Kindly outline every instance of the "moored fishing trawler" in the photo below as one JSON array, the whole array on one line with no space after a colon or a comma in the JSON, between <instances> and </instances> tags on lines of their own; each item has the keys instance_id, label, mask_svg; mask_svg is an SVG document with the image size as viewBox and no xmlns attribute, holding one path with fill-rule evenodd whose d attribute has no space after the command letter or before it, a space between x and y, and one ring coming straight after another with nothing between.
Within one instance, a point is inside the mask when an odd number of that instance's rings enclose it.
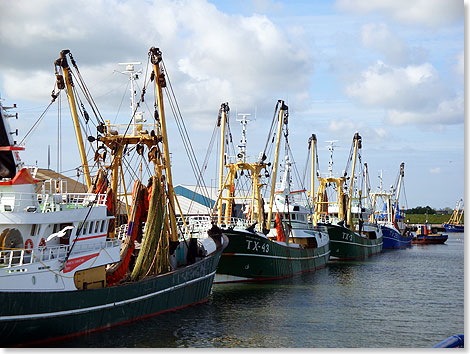
<instances>
[{"instance_id":1,"label":"moored fishing trawler","mask_svg":"<svg viewBox=\"0 0 470 354\"><path fill-rule=\"evenodd\" d=\"M113 125L103 121L99 114L94 117L98 120L96 137L89 136L88 141L96 144L93 168L98 170L92 180L79 125L86 125L91 120L82 101L79 111L76 106L77 87L86 88L73 58L68 50L64 50L56 62L57 92L53 92L53 102L66 87L88 192L83 194L68 194L62 181L48 181L41 192L35 192L35 181L28 170L20 162L17 151L23 149L12 142L3 109L0 125L0 160L2 164L0 184L0 267L3 271L0 275L0 326L2 346L37 344L48 340L69 337L159 314L204 301L209 297L216 268L227 239L216 230L212 230L203 242L185 237L187 233L184 228L176 229L175 208L162 91L166 78L162 68L161 52L152 46L149 53L156 88L155 121L149 125L137 120L134 108L131 122L123 126ZM128 206L128 193L121 194L120 189L126 189L123 168L127 149L133 151L148 168L149 180L145 185L137 177ZM79 82L73 85L67 58L71 60ZM124 201L126 206L125 219L118 215ZM92 100L87 100L95 113L99 111ZM144 159L144 149L148 149L148 161ZM80 122L78 112L86 119Z\"/></svg>"},{"instance_id":2,"label":"moored fishing trawler","mask_svg":"<svg viewBox=\"0 0 470 354\"><path fill-rule=\"evenodd\" d=\"M448 240L448 235L444 234L436 233L433 232L430 223L425 223L418 225L417 230L411 241L414 244L443 244Z\"/></svg>"},{"instance_id":3,"label":"moored fishing trawler","mask_svg":"<svg viewBox=\"0 0 470 354\"><path fill-rule=\"evenodd\" d=\"M356 197L353 193L354 189L356 159L359 154L362 144L362 139L357 132L353 139L353 143L347 165L352 161L352 169L349 186L346 186L348 166L346 167L344 175L340 177L333 177L333 153L334 145L332 140L330 148L329 176L322 177L312 169L312 197L314 189L314 179L317 175L320 184L315 196L315 212L313 218L314 224L326 227L330 240L330 260L348 260L361 259L381 252L383 244L382 229L375 223L367 222L370 212L362 205L362 190L358 190ZM313 143L311 158L317 160L315 145Z\"/></svg>"},{"instance_id":4,"label":"moored fishing trawler","mask_svg":"<svg viewBox=\"0 0 470 354\"><path fill-rule=\"evenodd\" d=\"M462 205L463 201L461 198L457 203L456 208L454 209L452 214L448 222L443 224L443 226L447 232L464 232L464 225L462 222L464 211L463 205ZM462 206L462 209L460 209L461 207Z\"/></svg>"},{"instance_id":5,"label":"moored fishing trawler","mask_svg":"<svg viewBox=\"0 0 470 354\"><path fill-rule=\"evenodd\" d=\"M404 163L401 163L400 167L399 176L396 183L392 188L392 191L388 192L383 189L382 176L379 175L380 182L378 191L370 193L372 201L372 208L373 214L370 215L370 222L377 222L381 229L383 234L383 249L395 249L410 246L412 237L411 231L408 230L404 221L404 210L400 210L398 202L404 175ZM383 202L382 210L376 211L379 200Z\"/></svg>"},{"instance_id":6,"label":"moored fishing trawler","mask_svg":"<svg viewBox=\"0 0 470 354\"><path fill-rule=\"evenodd\" d=\"M229 243L222 255L217 271L215 283L260 281L283 278L325 267L329 257L329 239L327 233L313 226L307 215L310 210L296 203L290 188L290 161L286 161L284 177L280 189L275 193L279 148L282 134L287 138L287 130L288 108L283 101L278 101L273 119L272 132L277 124L276 142L272 171L269 172L270 163L266 163L266 149L255 162L249 162L246 153L246 114L242 119L242 140L236 157L227 156L228 147L223 143L230 140L224 135L229 131L228 104L223 104L221 108L221 137L219 189L219 195L216 206L217 215L212 219L229 239ZM271 177L271 191L269 200L265 202L262 196L262 189ZM245 200L241 208L235 208L234 200ZM239 187L244 183L248 183L247 194ZM225 177L223 171L224 165L227 171ZM273 135L269 135L268 142L272 140Z\"/></svg>"}]
</instances>

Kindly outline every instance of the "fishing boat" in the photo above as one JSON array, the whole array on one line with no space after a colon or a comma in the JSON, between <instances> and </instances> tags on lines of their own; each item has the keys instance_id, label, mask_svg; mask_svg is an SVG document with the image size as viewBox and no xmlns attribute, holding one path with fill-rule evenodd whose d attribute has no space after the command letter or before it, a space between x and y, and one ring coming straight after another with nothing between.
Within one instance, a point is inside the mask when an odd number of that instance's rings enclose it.
<instances>
[{"instance_id":1,"label":"fishing boat","mask_svg":"<svg viewBox=\"0 0 470 354\"><path fill-rule=\"evenodd\" d=\"M359 134L355 133L351 150L347 165L343 176L337 177L333 176L333 160L334 140L329 147L330 152L329 175L321 178L320 173L312 169L312 195L315 199L315 212L313 218L315 225L326 227L330 240L330 260L350 260L361 259L381 253L383 245L383 237L382 230L377 223L372 223L368 221L370 213L362 204L362 190L357 190L353 184L356 179L355 170L357 156L360 161L360 152L362 145L362 139ZM311 145L311 159L318 161L316 143ZM320 183L315 196L313 193L315 175ZM347 177L348 166L352 161L352 169L351 176ZM350 183L347 187L346 180L350 178ZM356 189L357 194L353 194Z\"/></svg>"},{"instance_id":2,"label":"fishing boat","mask_svg":"<svg viewBox=\"0 0 470 354\"><path fill-rule=\"evenodd\" d=\"M404 220L405 216L404 209L400 210L398 202L404 175L404 163L401 163L397 181L390 192L385 191L383 188L383 181L381 173L379 176L379 186L378 191L370 193L373 213L371 214L369 218L371 222L377 222L382 231L383 237L383 249L395 249L410 246L412 237L411 231L406 226ZM380 200L382 203L382 210L375 211Z\"/></svg>"},{"instance_id":3,"label":"fishing boat","mask_svg":"<svg viewBox=\"0 0 470 354\"><path fill-rule=\"evenodd\" d=\"M249 282L269 280L290 277L300 273L309 272L325 267L329 257L329 241L328 234L320 228L314 227L308 217L309 209L295 203L290 190L290 162L287 162L284 178L281 184L282 188L275 193L278 159L281 136L287 137L288 108L281 99L276 106L271 135L277 123L276 141L272 171L267 170L271 164L263 162L267 159L264 150L256 162L249 162L246 153L246 126L248 121L245 114L241 120L242 127L242 137L236 157L227 154L228 148L226 143L230 140L229 133L228 103L222 104L220 112L221 138L219 172L219 192L213 221L230 242L223 252L216 274L215 283ZM269 201L263 202L262 189L270 176L272 182ZM238 184L242 184L242 178L249 184L247 195L238 195L242 192ZM240 209L233 202L238 199L246 201ZM273 219L273 210L276 214L276 220ZM272 134L267 140L272 142ZM227 172L224 177L224 166Z\"/></svg>"},{"instance_id":4,"label":"fishing boat","mask_svg":"<svg viewBox=\"0 0 470 354\"><path fill-rule=\"evenodd\" d=\"M25 149L12 140L5 110L1 108L0 131L0 267L0 329L2 346L32 346L51 340L62 339L129 322L199 303L208 298L221 254L228 241L214 228L203 241L185 237L185 229L175 229L174 200L162 91L166 81L160 49L152 47L149 52L157 95L154 123L146 124L136 116L136 105L130 123L120 126L98 120L96 137L89 136L88 141L97 145L93 166L89 166L80 126L85 126L91 118L85 110L84 100L77 111L78 87L85 88L78 67L69 50L62 51L56 65L57 86L53 93L53 102L66 89L73 120L88 193L68 193L62 179L46 181L41 191L37 191L34 176L21 162L17 151ZM128 195L119 196L121 188L125 188L123 170L125 150L132 148L144 164L144 149L148 149L149 182L145 185L139 179L135 180L130 206L126 203ZM119 210L123 203L123 196L126 201L125 222L120 222ZM89 167L98 169L92 180ZM93 111L97 113L97 106L91 106ZM77 81L72 83L72 73ZM74 68L69 67L69 58Z\"/></svg>"},{"instance_id":5,"label":"fishing boat","mask_svg":"<svg viewBox=\"0 0 470 354\"><path fill-rule=\"evenodd\" d=\"M448 222L443 224L443 226L447 232L459 232L463 233L464 231L464 224L462 224L462 220L464 212L463 204L463 200L461 198L457 203L456 207L453 211L453 212Z\"/></svg>"},{"instance_id":6,"label":"fishing boat","mask_svg":"<svg viewBox=\"0 0 470 354\"><path fill-rule=\"evenodd\" d=\"M448 237L446 234L434 233L433 234L431 226L428 222L417 226L417 230L411 241L414 244L443 244L447 241Z\"/></svg>"}]
</instances>

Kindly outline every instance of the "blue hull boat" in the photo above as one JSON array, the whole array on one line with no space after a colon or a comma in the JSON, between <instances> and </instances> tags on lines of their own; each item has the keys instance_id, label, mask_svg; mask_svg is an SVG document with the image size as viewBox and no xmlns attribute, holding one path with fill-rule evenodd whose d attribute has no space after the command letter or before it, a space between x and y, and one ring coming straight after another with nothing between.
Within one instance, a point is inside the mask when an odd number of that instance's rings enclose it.
<instances>
[{"instance_id":1,"label":"blue hull boat","mask_svg":"<svg viewBox=\"0 0 470 354\"><path fill-rule=\"evenodd\" d=\"M433 346L433 348L464 348L464 336L463 334L461 335L455 335L451 336L443 341Z\"/></svg>"},{"instance_id":2,"label":"blue hull boat","mask_svg":"<svg viewBox=\"0 0 470 354\"><path fill-rule=\"evenodd\" d=\"M394 249L411 246L412 235L408 231L403 237L395 228L385 225L380 225L382 230L383 238L383 249Z\"/></svg>"},{"instance_id":3,"label":"blue hull boat","mask_svg":"<svg viewBox=\"0 0 470 354\"><path fill-rule=\"evenodd\" d=\"M464 231L464 225L459 225L444 223L443 225L447 233L448 232L459 232L463 233Z\"/></svg>"}]
</instances>

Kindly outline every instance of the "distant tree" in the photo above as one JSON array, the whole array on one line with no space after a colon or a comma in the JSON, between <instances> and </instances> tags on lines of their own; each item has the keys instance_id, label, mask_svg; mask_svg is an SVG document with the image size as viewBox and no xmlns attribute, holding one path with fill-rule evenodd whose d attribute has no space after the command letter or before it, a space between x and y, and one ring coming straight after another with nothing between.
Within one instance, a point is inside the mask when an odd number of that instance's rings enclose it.
<instances>
[{"instance_id":1,"label":"distant tree","mask_svg":"<svg viewBox=\"0 0 470 354\"><path fill-rule=\"evenodd\" d=\"M436 211L432 208L429 206L424 207L420 206L413 208L407 210L406 213L409 214L425 214L432 215L436 214Z\"/></svg>"}]
</instances>

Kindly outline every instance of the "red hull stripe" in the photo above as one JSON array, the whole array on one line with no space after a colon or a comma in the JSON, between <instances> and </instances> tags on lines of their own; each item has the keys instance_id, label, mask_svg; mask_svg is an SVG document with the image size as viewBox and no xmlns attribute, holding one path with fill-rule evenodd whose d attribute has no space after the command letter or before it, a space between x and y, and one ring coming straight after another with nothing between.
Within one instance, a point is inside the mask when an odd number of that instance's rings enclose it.
<instances>
[{"instance_id":1,"label":"red hull stripe","mask_svg":"<svg viewBox=\"0 0 470 354\"><path fill-rule=\"evenodd\" d=\"M68 260L66 264L63 272L66 273L70 272L71 271L83 263L89 260L98 256L99 255L99 251L98 253L93 254L77 258Z\"/></svg>"},{"instance_id":2,"label":"red hull stripe","mask_svg":"<svg viewBox=\"0 0 470 354\"><path fill-rule=\"evenodd\" d=\"M100 235L87 237L78 238L77 241L87 240L89 239L100 238L106 236L106 234L102 234L104 235Z\"/></svg>"}]
</instances>

